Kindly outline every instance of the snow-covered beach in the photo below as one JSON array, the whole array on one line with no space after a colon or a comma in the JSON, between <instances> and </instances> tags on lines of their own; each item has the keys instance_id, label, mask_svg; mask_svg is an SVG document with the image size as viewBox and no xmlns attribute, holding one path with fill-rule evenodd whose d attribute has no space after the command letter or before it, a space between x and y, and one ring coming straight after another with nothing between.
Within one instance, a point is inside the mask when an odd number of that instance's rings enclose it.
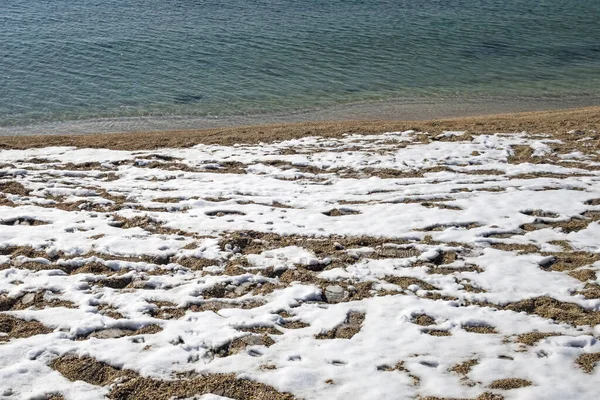
<instances>
[{"instance_id":1,"label":"snow-covered beach","mask_svg":"<svg viewBox=\"0 0 600 400\"><path fill-rule=\"evenodd\" d=\"M192 147L143 150L61 147L0 150L0 358L0 398L104 399L182 398L285 399L596 399L600 374L600 287L597 272L600 267L600 134L587 128L557 135L520 133L474 134L458 131L430 134L413 130L370 135L350 134L336 138L310 137L245 145L198 144Z\"/></svg>"}]
</instances>

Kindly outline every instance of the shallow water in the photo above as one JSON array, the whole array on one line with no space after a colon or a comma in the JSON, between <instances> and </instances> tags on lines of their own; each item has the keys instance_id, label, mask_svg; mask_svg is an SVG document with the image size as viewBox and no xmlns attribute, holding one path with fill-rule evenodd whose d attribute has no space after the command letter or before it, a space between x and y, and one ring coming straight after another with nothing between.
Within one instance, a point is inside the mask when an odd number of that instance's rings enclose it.
<instances>
[{"instance_id":1,"label":"shallow water","mask_svg":"<svg viewBox=\"0 0 600 400\"><path fill-rule=\"evenodd\" d=\"M464 0L378 1L338 0L322 1L258 0L254 1L156 0L119 1L115 0L54 0L50 2L5 0L0 4L0 127L97 118L198 116L203 117L283 113L304 109L329 107L347 103L389 99L410 102L452 98L460 99L497 98L577 98L595 97L600 91L600 2L593 0L567 2L560 0Z\"/></svg>"}]
</instances>

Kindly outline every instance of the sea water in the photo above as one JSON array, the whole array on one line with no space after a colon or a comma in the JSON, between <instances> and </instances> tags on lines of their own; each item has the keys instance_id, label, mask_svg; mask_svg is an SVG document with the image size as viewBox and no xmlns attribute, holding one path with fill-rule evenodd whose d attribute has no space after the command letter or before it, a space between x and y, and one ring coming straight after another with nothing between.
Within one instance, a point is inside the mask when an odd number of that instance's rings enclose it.
<instances>
[{"instance_id":1,"label":"sea water","mask_svg":"<svg viewBox=\"0 0 600 400\"><path fill-rule=\"evenodd\" d=\"M0 0L0 126L7 127L41 123L104 118L196 116L230 116L293 112L297 110L328 107L349 103L391 99L411 101L456 98L551 98L596 96L600 91L600 0L295 0Z\"/></svg>"}]
</instances>

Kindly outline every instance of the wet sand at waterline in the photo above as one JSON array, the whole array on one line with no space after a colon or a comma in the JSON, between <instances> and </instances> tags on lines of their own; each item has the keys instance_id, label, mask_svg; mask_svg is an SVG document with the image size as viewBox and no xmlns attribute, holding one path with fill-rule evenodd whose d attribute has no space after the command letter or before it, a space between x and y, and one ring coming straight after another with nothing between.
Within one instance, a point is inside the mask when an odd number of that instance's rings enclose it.
<instances>
[{"instance_id":1,"label":"wet sand at waterline","mask_svg":"<svg viewBox=\"0 0 600 400\"><path fill-rule=\"evenodd\" d=\"M285 140L309 136L317 136L338 138L348 133L356 133L369 134L396 131L413 130L432 133L438 133L442 131L466 131L470 133L519 132L560 134L573 130L600 130L600 106L589 107L559 110L434 119L426 120L370 120L310 121L303 122L221 127L209 129L166 130L146 132L133 132L102 134L68 135L42 135L6 136L0 137L0 148L11 149L38 148L52 146L67 146L132 150L139 150L166 147L189 147L198 144L209 144L230 145L238 143L250 144Z\"/></svg>"}]
</instances>

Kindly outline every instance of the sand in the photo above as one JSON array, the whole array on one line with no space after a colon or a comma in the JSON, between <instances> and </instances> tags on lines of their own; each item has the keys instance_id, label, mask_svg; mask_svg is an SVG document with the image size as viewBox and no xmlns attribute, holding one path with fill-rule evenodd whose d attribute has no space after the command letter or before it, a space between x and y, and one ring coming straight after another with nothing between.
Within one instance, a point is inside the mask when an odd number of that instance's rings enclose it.
<instances>
[{"instance_id":1,"label":"sand","mask_svg":"<svg viewBox=\"0 0 600 400\"><path fill-rule=\"evenodd\" d=\"M600 369L599 251L600 223L600 140L596 110L585 110L425 122L429 134L416 131L332 138L350 130L409 129L413 122L383 122L369 126L312 124L190 132L36 138L40 147L51 140L117 148L151 148L144 151L56 148L3 150L0 209L0 392L16 398L79 399L120 399L170 398L271 400L372 398L497 400L513 398L596 399ZM227 143L294 137L318 133L331 136L255 145L152 149L164 140L176 147L200 142ZM514 132L526 129L547 134L478 134L490 130ZM467 128L469 133L438 131ZM20 144L27 147L29 138L20 137Z\"/></svg>"},{"instance_id":2,"label":"sand","mask_svg":"<svg viewBox=\"0 0 600 400\"><path fill-rule=\"evenodd\" d=\"M419 121L400 121L390 120L307 122L261 125L195 130L170 130L150 132L137 132L102 134L68 135L0 136L0 149L14 149L37 148L52 146L72 146L82 148L102 148L126 150L145 150L168 147L175 148L190 147L199 144L209 144L232 145L238 143L248 144L286 140L308 136L317 136L338 138L347 133L358 133L371 134L412 129L432 133L457 130L466 131L472 134L503 132L508 133L519 132L563 134L572 130L600 130L600 106L561 110L492 115Z\"/></svg>"}]
</instances>

